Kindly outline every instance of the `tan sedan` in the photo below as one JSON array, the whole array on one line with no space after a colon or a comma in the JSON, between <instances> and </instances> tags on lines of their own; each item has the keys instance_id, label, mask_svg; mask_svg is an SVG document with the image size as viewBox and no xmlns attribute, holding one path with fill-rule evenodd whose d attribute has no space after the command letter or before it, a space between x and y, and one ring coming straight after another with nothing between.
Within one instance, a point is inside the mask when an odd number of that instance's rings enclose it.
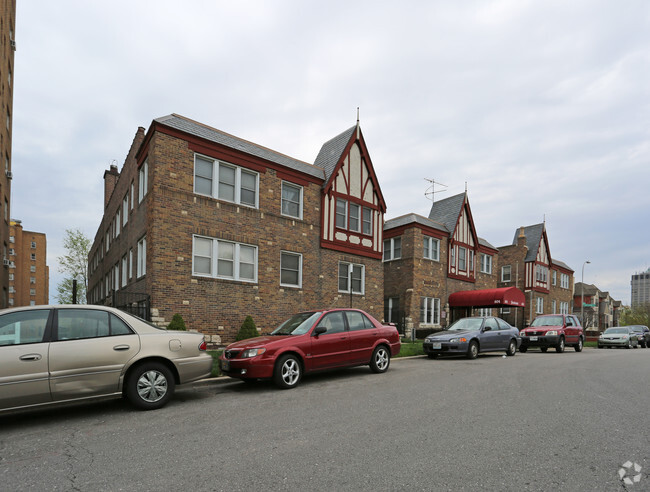
<instances>
[{"instance_id":1,"label":"tan sedan","mask_svg":"<svg viewBox=\"0 0 650 492\"><path fill-rule=\"evenodd\" d=\"M147 410L161 408L172 397L175 385L187 383L208 376L212 367L212 358L207 352L203 335L191 332L164 330L114 308L86 305L66 305L62 306L37 306L0 310L0 412L22 408L98 398L124 396L136 407Z\"/></svg>"}]
</instances>

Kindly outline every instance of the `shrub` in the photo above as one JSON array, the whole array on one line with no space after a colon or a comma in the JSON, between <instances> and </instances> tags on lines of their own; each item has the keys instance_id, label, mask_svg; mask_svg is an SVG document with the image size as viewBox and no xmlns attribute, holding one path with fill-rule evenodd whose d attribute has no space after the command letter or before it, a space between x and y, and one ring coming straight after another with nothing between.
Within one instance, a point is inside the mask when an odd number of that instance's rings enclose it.
<instances>
[{"instance_id":1,"label":"shrub","mask_svg":"<svg viewBox=\"0 0 650 492\"><path fill-rule=\"evenodd\" d=\"M236 337L237 342L238 341L255 337L259 336L257 329L252 317L250 315L247 316L240 329Z\"/></svg>"},{"instance_id":2,"label":"shrub","mask_svg":"<svg viewBox=\"0 0 650 492\"><path fill-rule=\"evenodd\" d=\"M177 313L175 314L174 314L171 321L167 327L167 330L186 331L186 327L183 319L181 315Z\"/></svg>"}]
</instances>

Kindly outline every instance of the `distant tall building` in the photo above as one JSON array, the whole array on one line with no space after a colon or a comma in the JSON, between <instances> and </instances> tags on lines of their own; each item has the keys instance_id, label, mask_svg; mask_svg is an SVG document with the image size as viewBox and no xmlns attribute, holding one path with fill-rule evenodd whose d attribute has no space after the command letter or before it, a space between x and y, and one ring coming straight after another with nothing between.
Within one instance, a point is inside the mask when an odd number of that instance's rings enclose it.
<instances>
[{"instance_id":1,"label":"distant tall building","mask_svg":"<svg viewBox=\"0 0 650 492\"><path fill-rule=\"evenodd\" d=\"M0 268L0 309L9 306L9 270L8 265L10 261L8 257L9 241L11 170L12 132L13 100L14 54L16 48L15 37L16 0L0 0L1 7L0 30L0 79L1 121L6 119L6 123L0 127L0 166L4 165L4 169L0 168L0 203L4 220L0 220L0 243L3 248L3 268Z\"/></svg>"},{"instance_id":2,"label":"distant tall building","mask_svg":"<svg viewBox=\"0 0 650 492\"><path fill-rule=\"evenodd\" d=\"M631 303L632 307L643 304L650 304L650 267L646 272L633 274L631 277Z\"/></svg>"},{"instance_id":3,"label":"distant tall building","mask_svg":"<svg viewBox=\"0 0 650 492\"><path fill-rule=\"evenodd\" d=\"M49 268L46 263L46 253L47 247L46 234L23 230L21 221L12 220L10 224L9 249L9 293L8 304L15 307L20 306L49 304Z\"/></svg>"}]
</instances>

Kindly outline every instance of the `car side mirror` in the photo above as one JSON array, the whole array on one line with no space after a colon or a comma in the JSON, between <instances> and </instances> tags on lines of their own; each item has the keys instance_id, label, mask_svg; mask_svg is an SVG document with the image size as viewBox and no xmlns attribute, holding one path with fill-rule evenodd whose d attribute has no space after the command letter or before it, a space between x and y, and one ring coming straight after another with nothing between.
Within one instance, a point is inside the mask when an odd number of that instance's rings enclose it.
<instances>
[{"instance_id":1,"label":"car side mirror","mask_svg":"<svg viewBox=\"0 0 650 492\"><path fill-rule=\"evenodd\" d=\"M491 327L489 326L485 326L483 330L484 332L491 331Z\"/></svg>"},{"instance_id":2,"label":"car side mirror","mask_svg":"<svg viewBox=\"0 0 650 492\"><path fill-rule=\"evenodd\" d=\"M326 327L322 326L317 326L314 330L313 334L316 336L320 335L321 334L326 333L327 329Z\"/></svg>"}]
</instances>

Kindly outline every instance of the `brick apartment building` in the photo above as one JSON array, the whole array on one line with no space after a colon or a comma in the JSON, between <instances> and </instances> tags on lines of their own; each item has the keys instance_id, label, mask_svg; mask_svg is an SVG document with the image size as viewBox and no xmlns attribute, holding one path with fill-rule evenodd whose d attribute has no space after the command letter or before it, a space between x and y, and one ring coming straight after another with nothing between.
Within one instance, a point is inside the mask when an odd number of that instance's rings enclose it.
<instances>
[{"instance_id":1,"label":"brick apartment building","mask_svg":"<svg viewBox=\"0 0 650 492\"><path fill-rule=\"evenodd\" d=\"M576 281L571 312L579 318L583 317L582 324L585 329L591 336L595 336L609 327L618 325L622 301L615 301L608 292L600 290L597 286ZM584 299L584 306L582 303Z\"/></svg>"},{"instance_id":2,"label":"brick apartment building","mask_svg":"<svg viewBox=\"0 0 650 492\"><path fill-rule=\"evenodd\" d=\"M2 207L4 220L0 220L0 243L3 247L3 260L4 268L0 269L0 308L5 308L9 306L9 270L8 265L10 261L8 255L9 246L10 208L11 199L12 139L14 66L14 54L16 47L15 36L16 0L1 0L0 45L0 98L3 123L0 132L0 157L3 167L0 173L0 206Z\"/></svg>"},{"instance_id":3,"label":"brick apartment building","mask_svg":"<svg viewBox=\"0 0 650 492\"><path fill-rule=\"evenodd\" d=\"M384 259L385 319L396 323L408 334L411 329L432 331L442 329L457 318L473 314L480 315L491 315L495 299L478 301L467 292L489 292L493 296L498 279L492 265L496 265L497 248L477 235L467 193L463 193L433 203L428 218L415 214L409 214L386 221L384 228Z\"/></svg>"},{"instance_id":4,"label":"brick apartment building","mask_svg":"<svg viewBox=\"0 0 650 492\"><path fill-rule=\"evenodd\" d=\"M46 234L24 230L20 220L12 220L10 224L9 249L8 253L9 269L9 295L8 304L13 307L35 305L44 305L49 304L49 268L46 263L47 251Z\"/></svg>"},{"instance_id":5,"label":"brick apartment building","mask_svg":"<svg viewBox=\"0 0 650 492\"><path fill-rule=\"evenodd\" d=\"M515 233L512 245L499 247L499 266L497 284L499 288L514 286L524 291L526 305L523 310L506 308L501 310L500 316L514 326L521 328L538 315L558 313L570 314L574 288L573 270L563 262L553 259L550 253L549 243L544 223L525 227L520 227Z\"/></svg>"},{"instance_id":6,"label":"brick apartment building","mask_svg":"<svg viewBox=\"0 0 650 492\"><path fill-rule=\"evenodd\" d=\"M382 249L385 204L362 133L358 124L324 144L313 164L300 161L177 115L155 119L147 131L139 128L120 172L115 165L105 172L104 214L89 254L89 303L142 309L141 314L165 326L176 312L181 314L189 328L204 332L212 343L221 344L232 341L247 315L251 315L261 331L268 332L292 313L303 310L352 305L366 310L378 318L382 319L384 275Z\"/></svg>"}]
</instances>

